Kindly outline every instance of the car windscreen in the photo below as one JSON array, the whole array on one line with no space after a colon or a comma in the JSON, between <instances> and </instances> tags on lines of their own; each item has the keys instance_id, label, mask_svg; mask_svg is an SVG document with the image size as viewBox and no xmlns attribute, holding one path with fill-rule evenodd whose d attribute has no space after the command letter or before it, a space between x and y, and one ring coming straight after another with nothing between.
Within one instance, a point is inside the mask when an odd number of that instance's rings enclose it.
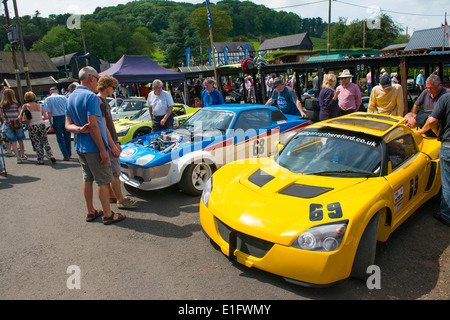
<instances>
[{"instance_id":1,"label":"car windscreen","mask_svg":"<svg viewBox=\"0 0 450 320\"><path fill-rule=\"evenodd\" d=\"M382 155L380 141L375 138L369 136L356 134L351 132L323 130L310 130L306 129L301 131L293 138L288 142L281 152L277 155L275 159L279 164L292 172L300 174L321 175L341 177L379 176L381 171Z\"/></svg>"},{"instance_id":2,"label":"car windscreen","mask_svg":"<svg viewBox=\"0 0 450 320\"><path fill-rule=\"evenodd\" d=\"M214 110L210 110L202 109L197 112L185 122L183 124L179 129L185 129L191 131L200 132L208 130L217 130L224 131L228 129L232 120L234 116L233 112Z\"/></svg>"},{"instance_id":3,"label":"car windscreen","mask_svg":"<svg viewBox=\"0 0 450 320\"><path fill-rule=\"evenodd\" d=\"M135 114L130 117L129 119L132 120L147 121L151 118L150 117L148 114L148 110L147 108L143 108ZM149 119L146 119L147 118Z\"/></svg>"}]
</instances>

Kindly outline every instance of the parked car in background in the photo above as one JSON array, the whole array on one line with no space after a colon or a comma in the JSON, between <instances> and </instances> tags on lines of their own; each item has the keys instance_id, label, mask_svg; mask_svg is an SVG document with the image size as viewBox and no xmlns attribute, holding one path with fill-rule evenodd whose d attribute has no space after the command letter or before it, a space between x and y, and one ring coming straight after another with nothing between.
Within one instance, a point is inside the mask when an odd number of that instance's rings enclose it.
<instances>
[{"instance_id":1,"label":"parked car in background","mask_svg":"<svg viewBox=\"0 0 450 320\"><path fill-rule=\"evenodd\" d=\"M120 156L121 168L121 180L127 185L144 190L155 190L178 184L181 190L188 194L200 195L206 183L216 169L236 159L250 158L257 158L275 152L275 141L288 132L297 130L311 124L310 120L299 116L285 115L276 107L256 104L225 104L202 108L175 130L166 130L142 136L122 145L122 152Z\"/></svg>"},{"instance_id":2,"label":"parked car in background","mask_svg":"<svg viewBox=\"0 0 450 320\"><path fill-rule=\"evenodd\" d=\"M143 97L132 97L130 98L114 99L110 101L111 112L113 120L129 118L137 113L143 109L146 105L146 99Z\"/></svg>"},{"instance_id":3,"label":"parked car in background","mask_svg":"<svg viewBox=\"0 0 450 320\"><path fill-rule=\"evenodd\" d=\"M151 133L152 125L148 108L143 108L137 113L133 116L128 119L123 119L115 121L114 125L119 138L120 144L123 144L131 140L141 136L147 134ZM174 121L174 128L175 128L181 125L191 116L200 109L196 108L193 108L183 104L175 104L173 109Z\"/></svg>"}]
</instances>

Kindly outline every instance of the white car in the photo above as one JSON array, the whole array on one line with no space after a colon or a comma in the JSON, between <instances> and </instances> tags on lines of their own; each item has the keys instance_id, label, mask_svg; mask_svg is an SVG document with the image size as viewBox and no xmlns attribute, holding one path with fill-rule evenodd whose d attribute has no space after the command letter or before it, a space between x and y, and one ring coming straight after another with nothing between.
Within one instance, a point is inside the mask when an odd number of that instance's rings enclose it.
<instances>
[{"instance_id":1,"label":"white car","mask_svg":"<svg viewBox=\"0 0 450 320\"><path fill-rule=\"evenodd\" d=\"M146 99L143 97L133 97L131 98L126 98L114 100L114 99L109 102L111 108L111 112L113 120L121 119L125 119L129 118L137 113L146 107Z\"/></svg>"}]
</instances>

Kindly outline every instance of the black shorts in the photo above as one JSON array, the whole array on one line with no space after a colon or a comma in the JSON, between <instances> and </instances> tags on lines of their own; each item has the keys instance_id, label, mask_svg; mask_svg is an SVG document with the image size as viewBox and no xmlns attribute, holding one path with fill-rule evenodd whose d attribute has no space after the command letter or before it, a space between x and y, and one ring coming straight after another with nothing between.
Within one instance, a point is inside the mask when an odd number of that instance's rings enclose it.
<instances>
[{"instance_id":1,"label":"black shorts","mask_svg":"<svg viewBox=\"0 0 450 320\"><path fill-rule=\"evenodd\" d=\"M174 116L171 114L167 119L164 126L161 125L160 122L164 117L165 116L155 116L154 114L152 121L152 132L155 132L160 131L164 129L169 129L173 128Z\"/></svg>"}]
</instances>

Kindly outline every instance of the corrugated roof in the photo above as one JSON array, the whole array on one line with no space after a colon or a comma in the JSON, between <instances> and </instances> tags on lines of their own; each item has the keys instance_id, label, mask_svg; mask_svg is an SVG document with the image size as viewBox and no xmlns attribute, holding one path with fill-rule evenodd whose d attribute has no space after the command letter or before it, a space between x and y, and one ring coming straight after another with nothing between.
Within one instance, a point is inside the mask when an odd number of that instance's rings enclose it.
<instances>
[{"instance_id":1,"label":"corrugated roof","mask_svg":"<svg viewBox=\"0 0 450 320\"><path fill-rule=\"evenodd\" d=\"M306 61L309 62L323 61L332 60L345 59L342 55L338 54L333 54L335 55L331 55L317 56L311 57Z\"/></svg>"},{"instance_id":2,"label":"corrugated roof","mask_svg":"<svg viewBox=\"0 0 450 320\"><path fill-rule=\"evenodd\" d=\"M58 70L49 57L45 52L25 52L25 58L27 61L30 73L45 73L54 72L57 74ZM0 51L0 73L5 74L14 74L14 69L12 59L12 53L9 51ZM23 67L22 56L20 52L16 52L16 58L19 70L23 72Z\"/></svg>"},{"instance_id":3,"label":"corrugated roof","mask_svg":"<svg viewBox=\"0 0 450 320\"><path fill-rule=\"evenodd\" d=\"M67 54L65 55L52 58L51 59L51 60L57 68L58 67L62 67L62 66L70 64L70 62L72 58L78 52L74 52L74 53Z\"/></svg>"},{"instance_id":4,"label":"corrugated roof","mask_svg":"<svg viewBox=\"0 0 450 320\"><path fill-rule=\"evenodd\" d=\"M404 49L407 45L407 43L404 43L400 44L396 44L390 45L380 50L383 51L387 51L391 50Z\"/></svg>"},{"instance_id":5,"label":"corrugated roof","mask_svg":"<svg viewBox=\"0 0 450 320\"><path fill-rule=\"evenodd\" d=\"M304 33L300 33L292 35L278 37L270 39L264 40L259 47L258 51L271 50L290 47L297 46L302 43L305 39L305 38L309 38L306 32Z\"/></svg>"},{"instance_id":6,"label":"corrugated roof","mask_svg":"<svg viewBox=\"0 0 450 320\"><path fill-rule=\"evenodd\" d=\"M444 41L444 27L437 27L439 28L434 28L415 31L411 37L411 38L404 50L407 51L412 51L422 49L442 48ZM449 47L449 42L447 38L445 41L445 47Z\"/></svg>"},{"instance_id":7,"label":"corrugated roof","mask_svg":"<svg viewBox=\"0 0 450 320\"><path fill-rule=\"evenodd\" d=\"M31 86L53 85L59 84L58 83L58 81L53 78L54 77L48 76L50 77L46 77L37 79L31 79L30 82ZM14 79L4 79L5 82L9 88L16 88L17 86L17 81ZM22 88L27 86L27 81L23 79L21 79L21 84Z\"/></svg>"}]
</instances>

